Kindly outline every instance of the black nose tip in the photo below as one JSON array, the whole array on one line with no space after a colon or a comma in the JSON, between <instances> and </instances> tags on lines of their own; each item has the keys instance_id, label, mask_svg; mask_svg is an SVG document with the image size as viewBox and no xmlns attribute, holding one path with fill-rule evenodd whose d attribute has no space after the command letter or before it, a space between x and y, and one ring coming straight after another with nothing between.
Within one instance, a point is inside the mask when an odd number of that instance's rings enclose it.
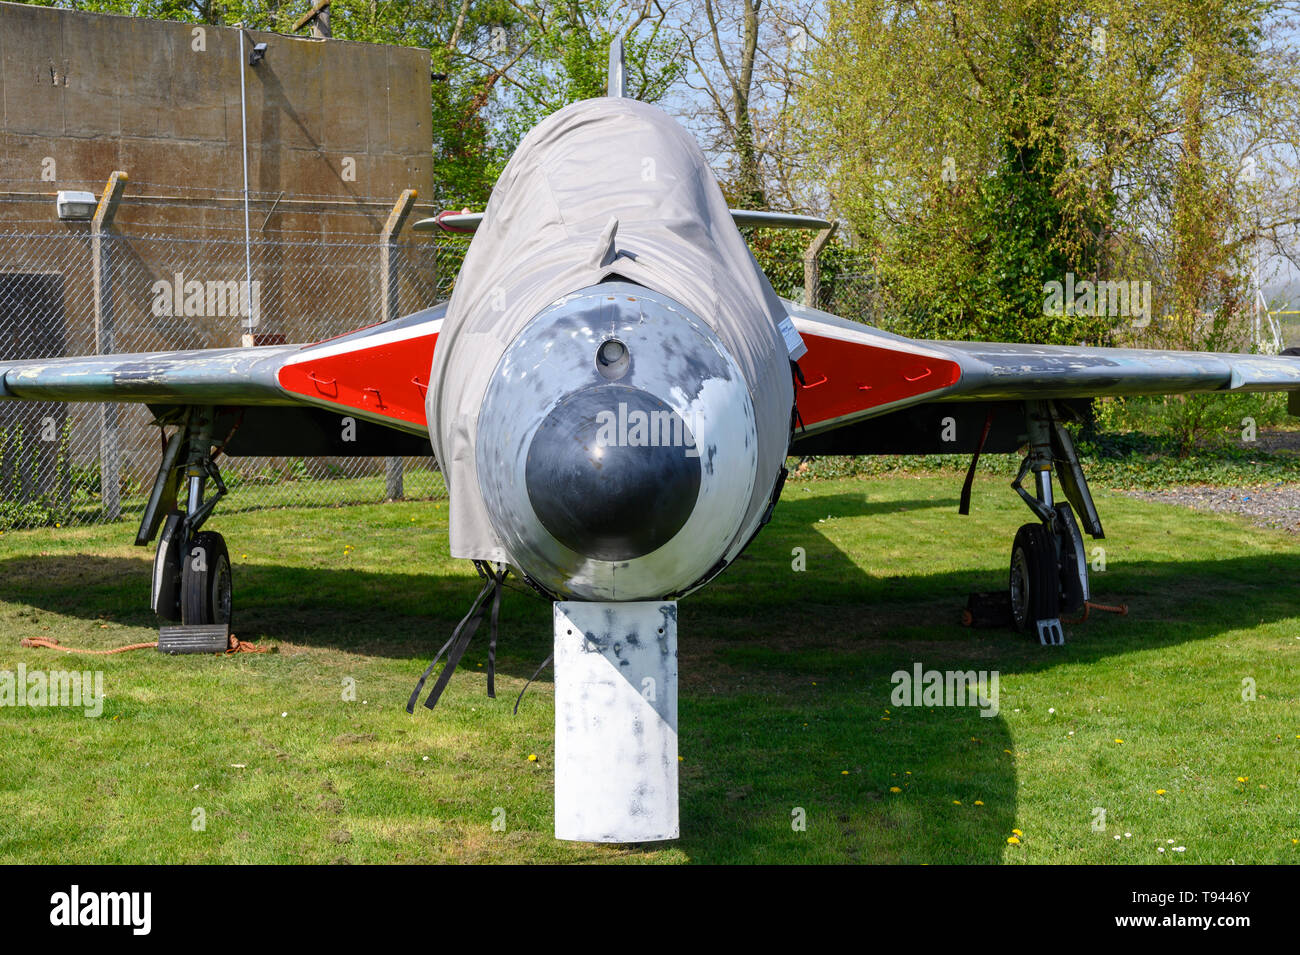
<instances>
[{"instance_id":1,"label":"black nose tip","mask_svg":"<svg viewBox=\"0 0 1300 955\"><path fill-rule=\"evenodd\" d=\"M554 538L577 553L596 559L611 561L629 560L653 552L677 534L693 512L700 486L701 469L692 434L685 422L657 397L628 386L600 385L574 393L557 404L538 429L529 447L525 475L529 499L539 520Z\"/></svg>"}]
</instances>

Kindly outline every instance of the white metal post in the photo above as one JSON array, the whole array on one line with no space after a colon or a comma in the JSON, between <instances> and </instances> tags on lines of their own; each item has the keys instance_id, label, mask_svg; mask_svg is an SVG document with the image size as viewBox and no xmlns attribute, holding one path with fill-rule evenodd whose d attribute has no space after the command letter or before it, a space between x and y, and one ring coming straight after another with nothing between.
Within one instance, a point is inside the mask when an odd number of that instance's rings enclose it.
<instances>
[{"instance_id":1,"label":"white metal post","mask_svg":"<svg viewBox=\"0 0 1300 955\"><path fill-rule=\"evenodd\" d=\"M636 842L674 839L679 836L677 718L677 607L675 601L649 602L558 602L554 604L555 729L555 838L591 842Z\"/></svg>"},{"instance_id":2,"label":"white metal post","mask_svg":"<svg viewBox=\"0 0 1300 955\"><path fill-rule=\"evenodd\" d=\"M246 293L248 304L244 345L252 346L253 329L257 326L257 316L253 315L254 301L251 268L251 234L250 223L249 172L247 140L246 78L244 42L244 26L241 22L239 26L240 48L239 68L240 74L243 176L243 196L245 236Z\"/></svg>"}]
</instances>

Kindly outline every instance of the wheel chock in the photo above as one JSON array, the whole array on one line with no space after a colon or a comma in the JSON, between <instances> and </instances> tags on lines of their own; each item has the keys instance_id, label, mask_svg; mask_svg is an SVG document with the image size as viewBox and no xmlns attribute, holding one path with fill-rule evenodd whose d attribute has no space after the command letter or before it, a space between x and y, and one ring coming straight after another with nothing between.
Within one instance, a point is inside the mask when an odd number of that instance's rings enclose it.
<instances>
[{"instance_id":1,"label":"wheel chock","mask_svg":"<svg viewBox=\"0 0 1300 955\"><path fill-rule=\"evenodd\" d=\"M1058 617L1036 621L1036 629L1040 644L1045 646L1052 645L1064 645L1065 641L1062 625Z\"/></svg>"},{"instance_id":2,"label":"wheel chock","mask_svg":"<svg viewBox=\"0 0 1300 955\"><path fill-rule=\"evenodd\" d=\"M216 624L190 625L171 625L160 627L157 648L159 652L167 654L198 653L224 653L230 646L229 624Z\"/></svg>"}]
</instances>

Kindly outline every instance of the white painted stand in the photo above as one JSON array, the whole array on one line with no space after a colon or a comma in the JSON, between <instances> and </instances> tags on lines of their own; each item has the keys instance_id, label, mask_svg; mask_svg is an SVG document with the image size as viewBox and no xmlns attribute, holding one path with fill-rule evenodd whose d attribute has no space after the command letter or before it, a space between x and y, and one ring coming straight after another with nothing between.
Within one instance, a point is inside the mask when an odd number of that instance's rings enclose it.
<instances>
[{"instance_id":1,"label":"white painted stand","mask_svg":"<svg viewBox=\"0 0 1300 955\"><path fill-rule=\"evenodd\" d=\"M554 603L555 731L555 838L589 842L636 842L674 839L679 836L678 794L676 602L575 602Z\"/></svg>"}]
</instances>

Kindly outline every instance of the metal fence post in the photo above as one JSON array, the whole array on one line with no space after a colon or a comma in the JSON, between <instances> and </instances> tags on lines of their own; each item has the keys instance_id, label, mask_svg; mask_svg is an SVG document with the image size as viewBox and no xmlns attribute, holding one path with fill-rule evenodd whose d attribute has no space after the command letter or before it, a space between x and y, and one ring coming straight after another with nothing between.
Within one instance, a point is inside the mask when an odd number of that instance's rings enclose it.
<instances>
[{"instance_id":1,"label":"metal fence post","mask_svg":"<svg viewBox=\"0 0 1300 955\"><path fill-rule=\"evenodd\" d=\"M818 298L820 287L820 274L819 257L824 248L836 230L838 223L832 223L830 228L819 231L804 252L804 304L809 307L818 308Z\"/></svg>"},{"instance_id":2,"label":"metal fence post","mask_svg":"<svg viewBox=\"0 0 1300 955\"><path fill-rule=\"evenodd\" d=\"M94 301L94 322L96 354L109 354L114 351L112 255L109 231L127 181L127 173L115 170L107 182L91 224L92 248L92 274ZM121 470L119 432L119 407L112 402L100 405L100 479L102 508L105 521L117 521L121 514Z\"/></svg>"},{"instance_id":3,"label":"metal fence post","mask_svg":"<svg viewBox=\"0 0 1300 955\"><path fill-rule=\"evenodd\" d=\"M396 241L412 209L418 194L413 188L403 191L391 210L382 234L380 251L381 269L382 320L386 322L399 318L400 298L399 253ZM404 494L403 463L399 457L388 457L385 462L386 480L386 499L393 500L402 498Z\"/></svg>"}]
</instances>

